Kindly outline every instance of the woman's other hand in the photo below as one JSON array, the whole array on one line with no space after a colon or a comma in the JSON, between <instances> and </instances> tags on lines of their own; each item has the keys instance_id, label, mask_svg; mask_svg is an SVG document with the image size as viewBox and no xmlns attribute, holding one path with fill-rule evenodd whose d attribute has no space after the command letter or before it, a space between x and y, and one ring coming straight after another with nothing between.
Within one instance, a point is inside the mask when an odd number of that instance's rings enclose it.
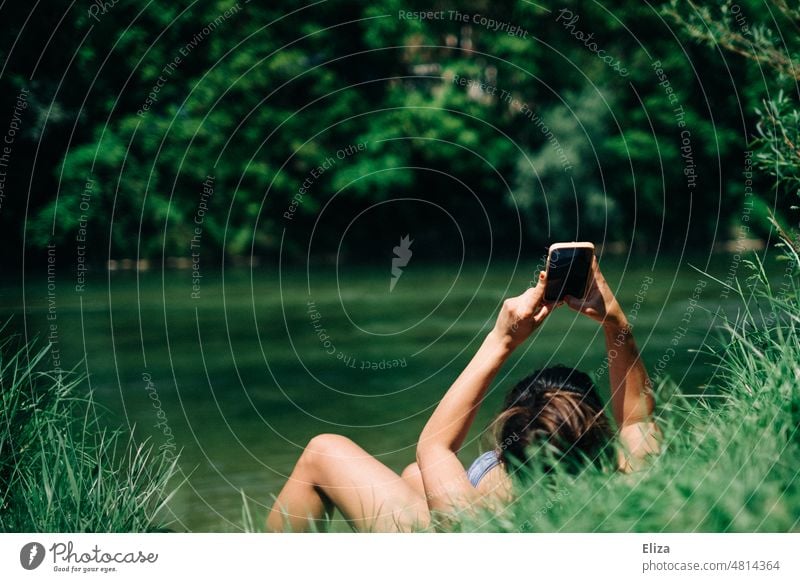
<instances>
[{"instance_id":1,"label":"woman's other hand","mask_svg":"<svg viewBox=\"0 0 800 582\"><path fill-rule=\"evenodd\" d=\"M595 255L592 266L592 279L584 299L580 299L570 296L564 296L564 302L572 309L583 314L600 323L605 327L618 328L624 327L628 324L624 313L599 268L598 262Z\"/></svg>"},{"instance_id":2,"label":"woman's other hand","mask_svg":"<svg viewBox=\"0 0 800 582\"><path fill-rule=\"evenodd\" d=\"M508 348L513 349L525 341L535 329L539 327L555 306L554 304L543 300L546 281L546 272L540 272L537 285L525 291L522 295L506 299L503 303L494 328L491 333Z\"/></svg>"}]
</instances>

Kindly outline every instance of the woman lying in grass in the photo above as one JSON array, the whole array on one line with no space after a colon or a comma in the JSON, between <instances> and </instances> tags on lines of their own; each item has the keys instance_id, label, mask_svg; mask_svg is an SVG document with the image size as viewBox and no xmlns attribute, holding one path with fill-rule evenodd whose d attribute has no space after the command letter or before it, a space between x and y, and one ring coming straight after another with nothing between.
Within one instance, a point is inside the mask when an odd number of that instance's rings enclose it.
<instances>
[{"instance_id":1,"label":"woman lying in grass","mask_svg":"<svg viewBox=\"0 0 800 582\"><path fill-rule=\"evenodd\" d=\"M506 397L505 406L494 423L497 428L497 448L479 456L467 471L457 457L487 390L503 363L542 323L557 305L543 301L546 277L543 271L536 287L504 302L495 326L464 371L446 393L420 435L416 453L417 461L398 475L346 437L329 434L318 435L309 442L267 518L267 528L272 531L301 531L322 520L336 508L358 529L368 531L406 531L428 527L432 514L453 516L478 504L489 506L510 501L513 495L511 474L526 463L531 450L547 451L548 459L570 463L600 460L607 450L612 433L601 402L588 375L562 366L540 370L518 383ZM652 418L654 405L649 380L624 313L600 271L595 258L593 265L593 280L584 300L566 297L564 303L601 324L605 333L611 388L611 404L621 446L617 463L623 472L635 468L645 456L658 450L658 430Z\"/></svg>"}]
</instances>

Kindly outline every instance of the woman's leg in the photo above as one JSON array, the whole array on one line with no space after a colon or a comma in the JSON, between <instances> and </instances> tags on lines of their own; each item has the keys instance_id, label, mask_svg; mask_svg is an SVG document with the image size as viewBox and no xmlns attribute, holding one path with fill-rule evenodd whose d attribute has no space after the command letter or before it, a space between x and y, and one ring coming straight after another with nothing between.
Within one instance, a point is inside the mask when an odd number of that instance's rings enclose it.
<instances>
[{"instance_id":1,"label":"woman's leg","mask_svg":"<svg viewBox=\"0 0 800 582\"><path fill-rule=\"evenodd\" d=\"M273 531L306 531L311 522L318 521L335 506L357 529L367 531L408 531L415 526L426 527L429 522L429 514L424 494L346 437L324 433L312 439L302 454L286 484L281 491L267 519L267 529Z\"/></svg>"},{"instance_id":2,"label":"woman's leg","mask_svg":"<svg viewBox=\"0 0 800 582\"><path fill-rule=\"evenodd\" d=\"M424 498L425 494L424 486L420 470L416 462L415 462L405 467L401 474L401 478L407 482L411 488Z\"/></svg>"}]
</instances>

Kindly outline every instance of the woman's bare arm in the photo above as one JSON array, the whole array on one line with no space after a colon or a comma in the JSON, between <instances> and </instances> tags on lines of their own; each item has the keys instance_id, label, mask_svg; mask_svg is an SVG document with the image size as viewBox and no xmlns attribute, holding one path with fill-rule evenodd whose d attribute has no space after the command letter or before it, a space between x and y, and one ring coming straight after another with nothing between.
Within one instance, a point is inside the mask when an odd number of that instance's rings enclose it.
<instances>
[{"instance_id":1,"label":"woman's bare arm","mask_svg":"<svg viewBox=\"0 0 800 582\"><path fill-rule=\"evenodd\" d=\"M619 460L620 468L626 471L636 468L647 455L658 452L659 431L653 419L654 405L651 382L633 337L632 327L602 274L595 257L593 264L593 281L584 300L568 297L564 300L572 308L599 322L604 330L608 362L613 415L618 426L624 453Z\"/></svg>"},{"instance_id":2,"label":"woman's bare arm","mask_svg":"<svg viewBox=\"0 0 800 582\"><path fill-rule=\"evenodd\" d=\"M604 328L608 358L613 414L619 429L620 440L623 446L623 451L619 461L620 468L625 471L636 469L647 455L659 452L659 431L653 419L654 401L651 382L636 345L630 325L625 321L620 324L606 324Z\"/></svg>"},{"instance_id":3,"label":"woman's bare arm","mask_svg":"<svg viewBox=\"0 0 800 582\"><path fill-rule=\"evenodd\" d=\"M505 300L494 329L488 334L478 351L444 396L421 433L417 448L417 461L422 476L429 507L432 511L449 511L469 503L476 498L477 493L468 480L463 466L456 455L466 437L485 394L493 379L507 358L542 322L549 313L551 306L543 302L545 279L544 273L540 273L539 283L520 296Z\"/></svg>"}]
</instances>

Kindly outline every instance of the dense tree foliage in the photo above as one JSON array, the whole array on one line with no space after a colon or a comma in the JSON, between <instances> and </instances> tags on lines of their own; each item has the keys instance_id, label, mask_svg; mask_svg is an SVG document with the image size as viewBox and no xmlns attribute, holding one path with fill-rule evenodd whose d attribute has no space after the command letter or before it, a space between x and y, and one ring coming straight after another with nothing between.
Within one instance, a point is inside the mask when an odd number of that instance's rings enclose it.
<instances>
[{"instance_id":1,"label":"dense tree foliage","mask_svg":"<svg viewBox=\"0 0 800 582\"><path fill-rule=\"evenodd\" d=\"M429 2L406 0L257 3L243 0L153 0L82 3L54 0L43 4L7 3L0 10L6 35L0 47L2 131L18 110L20 127L12 147L0 216L6 249L39 249L51 242L90 248L92 261L129 257L191 256L193 239L210 255L260 255L315 256L341 251L367 260L375 242L401 234L381 228L388 221L413 231L435 250L456 245L447 214L459 226L468 250L488 247L513 255L521 245L573 239L624 242L640 253L662 246L678 250L730 237L743 209L745 152L756 135L756 109L784 81L763 74L760 62L735 53L708 50L676 25L674 6L643 2ZM767 30L786 26L786 14L764 10L762 1L746 0L720 13L733 27L764 25ZM347 226L363 212L374 213L367 227L350 231ZM762 186L767 206L774 206L768 184Z\"/></svg>"}]
</instances>

